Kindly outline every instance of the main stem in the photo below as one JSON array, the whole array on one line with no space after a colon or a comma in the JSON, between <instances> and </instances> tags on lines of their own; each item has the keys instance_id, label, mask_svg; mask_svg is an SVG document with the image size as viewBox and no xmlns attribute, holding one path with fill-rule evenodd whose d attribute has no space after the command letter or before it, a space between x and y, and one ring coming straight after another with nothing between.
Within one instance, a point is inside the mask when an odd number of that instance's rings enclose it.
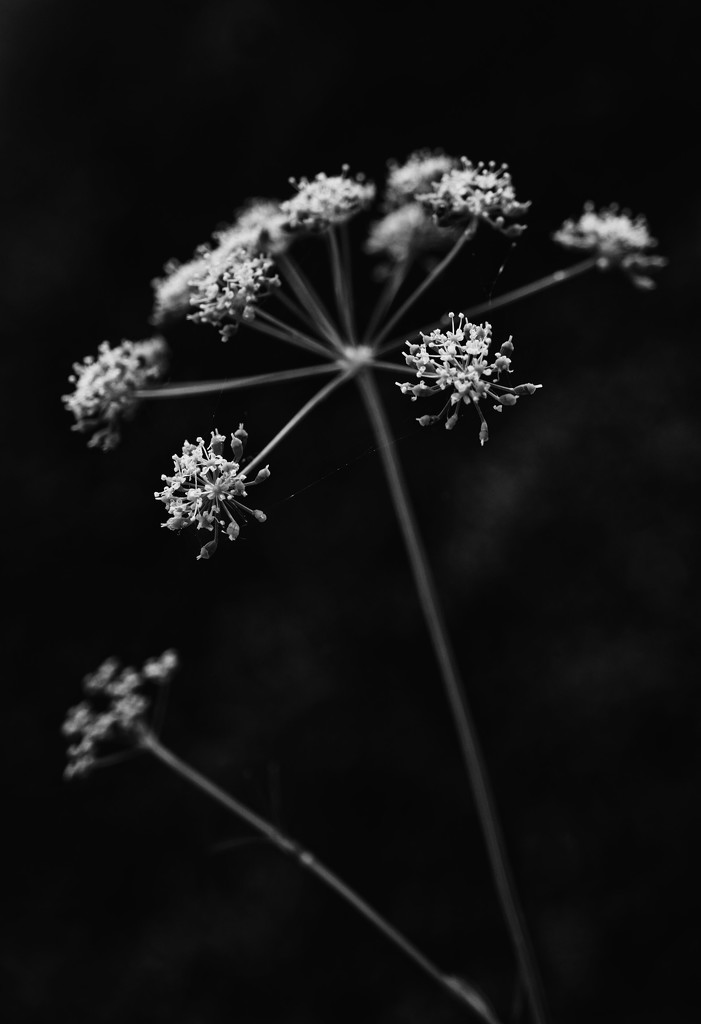
<instances>
[{"instance_id":1,"label":"main stem","mask_svg":"<svg viewBox=\"0 0 701 1024\"><path fill-rule=\"evenodd\" d=\"M380 915L360 896L309 851L179 758L161 743L150 730L144 729L139 735L139 744L170 769L245 822L284 853L290 856L355 909L403 953L449 993L462 999L489 1024L499 1024L487 1006L481 1007L482 1000L470 986L463 983L465 990L430 961L401 933Z\"/></svg>"},{"instance_id":2,"label":"main stem","mask_svg":"<svg viewBox=\"0 0 701 1024\"><path fill-rule=\"evenodd\" d=\"M420 603L451 709L486 845L491 869L500 902L510 934L535 1024L545 1024L546 1017L536 965L524 919L515 888L484 760L448 633L425 549L422 542L381 399L370 370L358 374L357 381L372 425L406 548Z\"/></svg>"}]
</instances>

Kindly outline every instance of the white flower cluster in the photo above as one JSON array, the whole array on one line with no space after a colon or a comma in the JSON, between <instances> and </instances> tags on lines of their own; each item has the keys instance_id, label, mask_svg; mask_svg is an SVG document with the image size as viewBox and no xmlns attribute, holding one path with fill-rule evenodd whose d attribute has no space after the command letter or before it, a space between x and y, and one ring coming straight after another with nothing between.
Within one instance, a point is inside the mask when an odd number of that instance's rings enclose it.
<instances>
[{"instance_id":1,"label":"white flower cluster","mask_svg":"<svg viewBox=\"0 0 701 1024\"><path fill-rule=\"evenodd\" d=\"M151 282L154 292L154 306L150 322L155 325L160 325L184 315L188 312L195 282L207 269L208 265L202 253L184 264L172 258L164 267L165 275L161 278L156 278Z\"/></svg>"},{"instance_id":2,"label":"white flower cluster","mask_svg":"<svg viewBox=\"0 0 701 1024\"><path fill-rule=\"evenodd\" d=\"M421 334L422 344L407 343L409 350L403 355L407 364L415 368L419 383L397 382L403 394L410 394L413 400L448 391L448 399L438 415L426 415L417 419L423 427L435 423L446 417L445 427L450 430L456 425L462 404L472 405L481 420L480 441L482 445L488 440L488 428L479 404L486 395L495 402L494 408L500 412L504 406L514 406L521 395L533 395L541 385L525 384L512 388L498 384L501 372L511 372L510 368L513 345L510 338L502 344L498 355L490 361L491 324L476 325L467 321L463 314L459 314L457 329L454 314L449 313L452 329L445 332L436 329L429 335Z\"/></svg>"},{"instance_id":3,"label":"white flower cluster","mask_svg":"<svg viewBox=\"0 0 701 1024\"><path fill-rule=\"evenodd\" d=\"M388 161L389 169L385 191L385 207L390 210L414 201L418 193L425 191L433 184L458 165L456 159L441 152L423 149L413 152L404 164L399 164L395 161Z\"/></svg>"},{"instance_id":4,"label":"white flower cluster","mask_svg":"<svg viewBox=\"0 0 701 1024\"><path fill-rule=\"evenodd\" d=\"M525 230L525 226L517 223L506 225L506 220L524 215L528 211L530 204L517 201L511 177L506 164L498 166L494 162L473 164L463 156L459 165L446 173L425 192L417 194L417 198L436 218L439 224L464 224L476 228L479 221L483 221L509 237L516 237Z\"/></svg>"},{"instance_id":5,"label":"white flower cluster","mask_svg":"<svg viewBox=\"0 0 701 1024\"><path fill-rule=\"evenodd\" d=\"M218 244L214 253L224 257L235 249L242 248L252 253L269 253L274 255L285 251L291 243L292 238L286 230L286 218L279 203L272 199L252 199L241 209L232 225L214 234Z\"/></svg>"},{"instance_id":6,"label":"white flower cluster","mask_svg":"<svg viewBox=\"0 0 701 1024\"><path fill-rule=\"evenodd\" d=\"M566 248L588 252L599 257L599 266L603 269L618 265L627 273L636 286L649 289L655 286L655 282L645 273L640 272L662 267L667 263L666 258L649 254L648 250L657 246L657 240L650 235L646 218L642 215L632 218L628 210L621 210L615 203L596 212L593 202L585 203L584 211L578 220L568 219L553 236L554 241Z\"/></svg>"},{"instance_id":7,"label":"white flower cluster","mask_svg":"<svg viewBox=\"0 0 701 1024\"><path fill-rule=\"evenodd\" d=\"M448 248L456 239L456 229L439 227L419 203L410 202L391 211L372 225L365 246L366 251L373 255L384 255L391 263L402 264L419 254Z\"/></svg>"},{"instance_id":8,"label":"white flower cluster","mask_svg":"<svg viewBox=\"0 0 701 1024\"><path fill-rule=\"evenodd\" d=\"M83 689L88 698L69 710L62 729L64 735L73 741L68 749L68 763L64 775L68 779L86 774L95 766L99 746L113 739L138 739L138 732L150 702L140 691L147 681L161 685L168 682L178 666L178 656L174 650L167 650L159 658L149 659L139 672L131 667L121 669L118 661L113 658L107 660L93 673L84 678ZM95 708L95 700L104 700L104 709L100 711Z\"/></svg>"},{"instance_id":9,"label":"white flower cluster","mask_svg":"<svg viewBox=\"0 0 701 1024\"><path fill-rule=\"evenodd\" d=\"M168 348L163 338L156 337L142 341L125 341L112 349L106 341L99 346L97 357L89 356L81 363L75 363L69 381L75 384L74 392L62 396L63 403L76 419L73 429L83 432L94 432L88 443L89 447L98 447L105 451L113 449L120 439L120 420L132 416L138 403L137 391L162 375L167 363Z\"/></svg>"},{"instance_id":10,"label":"white flower cluster","mask_svg":"<svg viewBox=\"0 0 701 1024\"><path fill-rule=\"evenodd\" d=\"M291 178L290 183L296 187L297 193L293 198L282 203L281 209L286 218L287 229L292 232L320 233L346 221L370 205L375 196L375 185L365 181L363 174L352 178L348 176L349 166L344 165L341 175L329 176L322 172L318 174L311 181L306 178L298 180Z\"/></svg>"},{"instance_id":11,"label":"white flower cluster","mask_svg":"<svg viewBox=\"0 0 701 1024\"><path fill-rule=\"evenodd\" d=\"M275 272L272 258L264 254L254 254L244 247L233 248L224 258L216 252L204 254L205 270L191 282L192 292L189 303L195 310L188 315L190 320L214 325L219 329L223 341L229 340L236 332L241 321L254 319L257 302L268 295L281 283Z\"/></svg>"},{"instance_id":12,"label":"white flower cluster","mask_svg":"<svg viewBox=\"0 0 701 1024\"><path fill-rule=\"evenodd\" d=\"M224 436L213 430L209 446L200 436L195 444L184 442L181 456L173 454L174 474L160 476L166 485L163 490L154 492L154 496L166 506L170 518L161 525L177 533L192 525L215 534L213 538L201 548L198 559L207 559L216 551L221 531L233 542L241 532L238 519L250 515L259 522L265 522L266 516L261 510L248 508L239 499L247 496L246 487L261 483L269 477L270 472L267 466L260 470L254 480L249 483L240 465L248 433L241 427L231 435L232 460L223 456Z\"/></svg>"}]
</instances>

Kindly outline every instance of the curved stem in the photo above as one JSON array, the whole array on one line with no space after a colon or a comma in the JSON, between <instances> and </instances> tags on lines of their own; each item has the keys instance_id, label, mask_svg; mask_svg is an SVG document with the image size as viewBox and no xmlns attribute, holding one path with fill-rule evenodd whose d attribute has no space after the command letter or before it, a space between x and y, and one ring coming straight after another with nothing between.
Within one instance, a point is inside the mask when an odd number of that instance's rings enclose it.
<instances>
[{"instance_id":1,"label":"curved stem","mask_svg":"<svg viewBox=\"0 0 701 1024\"><path fill-rule=\"evenodd\" d=\"M531 295L568 280L591 269L597 265L599 257L590 257L564 270L559 270L521 287L461 311L467 319L485 312L490 312L495 309ZM396 338L376 349L378 354L384 354L403 344L406 338ZM446 319L442 318L413 332L414 336L420 333L428 334L433 330L445 325Z\"/></svg>"},{"instance_id":2,"label":"curved stem","mask_svg":"<svg viewBox=\"0 0 701 1024\"><path fill-rule=\"evenodd\" d=\"M419 600L451 709L486 845L490 865L500 903L512 941L534 1020L538 1024L545 1024L546 1017L535 960L514 884L485 763L443 615L427 555L422 542L383 406L374 380L370 372L366 371L358 375L358 384L372 425L408 556Z\"/></svg>"},{"instance_id":3,"label":"curved stem","mask_svg":"<svg viewBox=\"0 0 701 1024\"><path fill-rule=\"evenodd\" d=\"M312 397L288 422L260 452L243 467L244 474L250 478L250 474L253 468L263 462L266 457L294 428L300 421L338 387L351 377L357 373L357 366L352 367L341 372Z\"/></svg>"},{"instance_id":4,"label":"curved stem","mask_svg":"<svg viewBox=\"0 0 701 1024\"><path fill-rule=\"evenodd\" d=\"M450 994L459 997L479 1013L480 996L468 986L468 992L463 992L453 979L445 975L402 934L379 914L338 876L321 862L309 851L179 758L167 748L149 730L143 730L139 737L140 745L171 770L231 812L267 839L282 852L290 856L357 911L388 939L391 943ZM486 1008L480 1014L488 1024L497 1024L495 1017Z\"/></svg>"},{"instance_id":5,"label":"curved stem","mask_svg":"<svg viewBox=\"0 0 701 1024\"><path fill-rule=\"evenodd\" d=\"M454 259L465 244L474 236L476 224L470 223L443 259L433 269L411 295L405 301L387 322L373 340L372 345L375 350L392 328L449 265Z\"/></svg>"},{"instance_id":6,"label":"curved stem","mask_svg":"<svg viewBox=\"0 0 701 1024\"><path fill-rule=\"evenodd\" d=\"M244 377L220 380L157 385L152 387L139 389L135 392L135 396L140 399L175 398L221 392L256 386L279 383L332 373L338 371L338 365L335 361L324 364L290 369Z\"/></svg>"}]
</instances>

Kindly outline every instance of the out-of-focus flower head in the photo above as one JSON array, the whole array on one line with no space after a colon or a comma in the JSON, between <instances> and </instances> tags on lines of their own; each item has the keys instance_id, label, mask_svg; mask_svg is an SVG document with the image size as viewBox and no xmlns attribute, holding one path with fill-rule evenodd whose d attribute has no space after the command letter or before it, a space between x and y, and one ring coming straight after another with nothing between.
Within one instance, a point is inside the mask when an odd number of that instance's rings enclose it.
<instances>
[{"instance_id":1,"label":"out-of-focus flower head","mask_svg":"<svg viewBox=\"0 0 701 1024\"><path fill-rule=\"evenodd\" d=\"M275 273L273 258L264 254L253 254L247 248L234 248L222 257L217 250L203 254L206 269L193 283L190 305L193 309L188 318L194 321L211 324L218 328L223 341L229 340L236 332L241 322L254 319L257 303L282 283Z\"/></svg>"},{"instance_id":2,"label":"out-of-focus flower head","mask_svg":"<svg viewBox=\"0 0 701 1024\"><path fill-rule=\"evenodd\" d=\"M510 338L502 344L497 357L490 359L491 324L476 325L469 322L461 312L456 328L454 314L450 312L451 330L443 332L437 329L427 335L421 332L422 344L406 343L409 347L404 357L407 364L415 369L419 383L397 382L403 394L409 394L414 400L447 391L448 398L438 415L425 415L417 419L423 427L437 422L445 417L445 427L450 430L456 425L462 404L470 405L477 411L481 424L479 437L482 445L488 440L488 427L479 404L486 397L493 399L495 411L501 411L503 407L515 405L520 396L533 394L542 385L524 384L511 388L498 383L502 372L511 372L511 354L514 348Z\"/></svg>"},{"instance_id":3,"label":"out-of-focus flower head","mask_svg":"<svg viewBox=\"0 0 701 1024\"><path fill-rule=\"evenodd\" d=\"M439 180L457 165L458 161L438 150L421 149L412 153L404 164L400 164L393 160L388 161L388 173L385 191L384 203L386 210L392 210L405 204L414 202L417 194L428 190L431 185Z\"/></svg>"},{"instance_id":4,"label":"out-of-focus flower head","mask_svg":"<svg viewBox=\"0 0 701 1024\"><path fill-rule=\"evenodd\" d=\"M441 225L462 225L476 227L481 220L508 237L518 237L525 229L525 225L515 223L507 224L505 220L523 216L528 210L531 204L517 201L511 177L506 164L498 165L494 162L473 164L466 157L462 157L459 165L446 173L425 192L419 193L416 197Z\"/></svg>"},{"instance_id":5,"label":"out-of-focus flower head","mask_svg":"<svg viewBox=\"0 0 701 1024\"><path fill-rule=\"evenodd\" d=\"M173 650L167 650L158 658L149 659L139 672L131 667L122 668L115 658L107 659L98 669L83 680L83 689L87 699L69 709L62 728L63 735L72 741L68 749L68 764L63 775L68 779L87 774L96 764L100 747L110 741L119 739L137 743L141 731L146 728L145 717L151 701L141 692L147 680L159 685L167 684L179 665L178 654Z\"/></svg>"},{"instance_id":6,"label":"out-of-focus flower head","mask_svg":"<svg viewBox=\"0 0 701 1024\"><path fill-rule=\"evenodd\" d=\"M564 247L590 253L598 257L598 264L601 268L620 267L637 287L648 289L655 287L655 282L646 272L666 265L667 259L647 252L659 243L650 234L646 219L642 214L633 218L628 210L622 210L615 204L597 211L593 203L589 202L584 205L584 211L578 220L568 219L553 236L554 241Z\"/></svg>"},{"instance_id":7,"label":"out-of-focus flower head","mask_svg":"<svg viewBox=\"0 0 701 1024\"><path fill-rule=\"evenodd\" d=\"M154 306L151 318L151 324L160 325L185 315L189 309L195 281L207 271L208 264L203 255L206 250L202 247L192 260L182 263L174 259L165 264L163 277L153 279L152 284L154 292Z\"/></svg>"},{"instance_id":8,"label":"out-of-focus flower head","mask_svg":"<svg viewBox=\"0 0 701 1024\"><path fill-rule=\"evenodd\" d=\"M350 178L348 165L344 165L341 175L329 176L322 172L318 174L311 181L305 177L298 180L291 178L289 182L297 188L297 195L281 204L281 209L286 218L287 231L294 233L321 233L334 226L345 222L370 205L375 195L375 185L366 181L362 173Z\"/></svg>"},{"instance_id":9,"label":"out-of-focus flower head","mask_svg":"<svg viewBox=\"0 0 701 1024\"><path fill-rule=\"evenodd\" d=\"M439 251L447 248L456 240L457 232L454 228L443 228L437 225L434 220L419 203L411 202L392 210L372 225L365 247L368 254L385 256L390 264L402 264L421 254Z\"/></svg>"},{"instance_id":10,"label":"out-of-focus flower head","mask_svg":"<svg viewBox=\"0 0 701 1024\"><path fill-rule=\"evenodd\" d=\"M119 443L121 421L132 416L138 404L138 390L160 377L166 368L168 349L163 337L154 338L135 342L126 340L112 349L106 341L99 346L97 357L89 356L81 363L75 363L69 381L75 384L74 392L62 396L63 404L77 419L72 429L82 432L93 432L87 445L109 451Z\"/></svg>"},{"instance_id":11,"label":"out-of-focus flower head","mask_svg":"<svg viewBox=\"0 0 701 1024\"><path fill-rule=\"evenodd\" d=\"M257 198L251 200L238 211L235 221L232 225L217 232L214 236L217 242L216 255L224 257L234 250L241 248L255 254L267 253L275 255L285 251L293 240L285 229L286 217L277 201Z\"/></svg>"},{"instance_id":12,"label":"out-of-focus flower head","mask_svg":"<svg viewBox=\"0 0 701 1024\"><path fill-rule=\"evenodd\" d=\"M244 448L248 436L242 425L232 434L230 445L234 459L227 459L223 454L226 437L213 430L209 445L199 436L196 445L186 441L182 448L182 455L173 454L174 472L173 476L161 475L165 485L164 490L154 492L155 498L165 504L169 519L161 525L177 533L191 526L214 533L214 537L201 548L198 559L208 559L216 550L221 532L233 542L240 534L239 520L251 516L259 522L265 522L266 516L261 510L249 508L239 500L247 496L246 487L261 483L269 477L270 472L267 466L260 470L253 481L247 481L241 466Z\"/></svg>"}]
</instances>

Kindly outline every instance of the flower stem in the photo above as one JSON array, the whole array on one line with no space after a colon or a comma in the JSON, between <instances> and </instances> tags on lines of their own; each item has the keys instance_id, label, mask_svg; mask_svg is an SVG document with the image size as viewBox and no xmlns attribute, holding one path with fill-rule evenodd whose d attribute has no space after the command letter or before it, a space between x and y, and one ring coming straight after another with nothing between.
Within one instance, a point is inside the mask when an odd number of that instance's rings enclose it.
<instances>
[{"instance_id":1,"label":"flower stem","mask_svg":"<svg viewBox=\"0 0 701 1024\"><path fill-rule=\"evenodd\" d=\"M354 344L354 330L352 322L346 279L342 265L338 240L335 228L331 227L326 233L330 253L333 283L338 312L346 334L346 344Z\"/></svg>"},{"instance_id":2,"label":"flower stem","mask_svg":"<svg viewBox=\"0 0 701 1024\"><path fill-rule=\"evenodd\" d=\"M288 342L292 344L306 349L320 355L329 356L329 349L321 342L307 335L303 332L271 315L266 311L258 308L255 319L245 322L253 329Z\"/></svg>"},{"instance_id":3,"label":"flower stem","mask_svg":"<svg viewBox=\"0 0 701 1024\"><path fill-rule=\"evenodd\" d=\"M455 980L445 975L402 934L379 914L361 897L308 850L222 789L162 745L152 732L143 729L139 737L139 744L167 767L238 817L267 839L282 852L291 857L350 905L386 937L399 950L453 996L460 997L489 1024L499 1024L479 995L464 983L456 985Z\"/></svg>"},{"instance_id":4,"label":"flower stem","mask_svg":"<svg viewBox=\"0 0 701 1024\"><path fill-rule=\"evenodd\" d=\"M343 351L343 342L336 327L311 284L296 263L286 254L279 254L276 259L283 274L302 305L309 313L314 320L319 330L339 351Z\"/></svg>"},{"instance_id":5,"label":"flower stem","mask_svg":"<svg viewBox=\"0 0 701 1024\"><path fill-rule=\"evenodd\" d=\"M468 320L482 313L488 312L541 291L579 275L596 266L599 257L589 257L568 268L554 272L528 284L499 296L461 311ZM384 354L403 344L405 337L392 339L377 349L377 354ZM441 319L426 325L413 334L426 333L445 325L445 319Z\"/></svg>"},{"instance_id":6,"label":"flower stem","mask_svg":"<svg viewBox=\"0 0 701 1024\"><path fill-rule=\"evenodd\" d=\"M426 552L421 539L380 396L371 373L366 371L358 375L358 383L373 429L407 552L419 600L437 660L458 736L487 850L490 865L498 896L510 935L535 1024L545 1024L546 1017L535 960L512 877L495 803L475 727L455 659Z\"/></svg>"},{"instance_id":7,"label":"flower stem","mask_svg":"<svg viewBox=\"0 0 701 1024\"><path fill-rule=\"evenodd\" d=\"M318 331L318 325L310 315L307 309L302 306L296 301L285 293L283 289L279 288L274 290L271 296L276 299L310 328L314 331Z\"/></svg>"},{"instance_id":8,"label":"flower stem","mask_svg":"<svg viewBox=\"0 0 701 1024\"><path fill-rule=\"evenodd\" d=\"M471 222L460 236L447 254L433 269L416 289L405 301L387 322L373 340L373 348L377 348L392 328L449 265L454 259L462 248L474 235L475 225Z\"/></svg>"},{"instance_id":9,"label":"flower stem","mask_svg":"<svg viewBox=\"0 0 701 1024\"><path fill-rule=\"evenodd\" d=\"M245 474L249 478L253 468L263 462L266 457L294 428L302 419L343 383L358 372L357 367L353 366L341 372L314 395L288 422L260 452L243 467Z\"/></svg>"},{"instance_id":10,"label":"flower stem","mask_svg":"<svg viewBox=\"0 0 701 1024\"><path fill-rule=\"evenodd\" d=\"M407 258L396 265L389 276L382 291L365 330L363 342L368 343L382 318L389 309L408 273L412 260Z\"/></svg>"},{"instance_id":11,"label":"flower stem","mask_svg":"<svg viewBox=\"0 0 701 1024\"><path fill-rule=\"evenodd\" d=\"M137 390L136 397L140 399L165 398L175 398L221 392L249 387L286 382L336 372L339 367L333 361L326 364L283 370L270 373L230 379L158 385Z\"/></svg>"}]
</instances>

